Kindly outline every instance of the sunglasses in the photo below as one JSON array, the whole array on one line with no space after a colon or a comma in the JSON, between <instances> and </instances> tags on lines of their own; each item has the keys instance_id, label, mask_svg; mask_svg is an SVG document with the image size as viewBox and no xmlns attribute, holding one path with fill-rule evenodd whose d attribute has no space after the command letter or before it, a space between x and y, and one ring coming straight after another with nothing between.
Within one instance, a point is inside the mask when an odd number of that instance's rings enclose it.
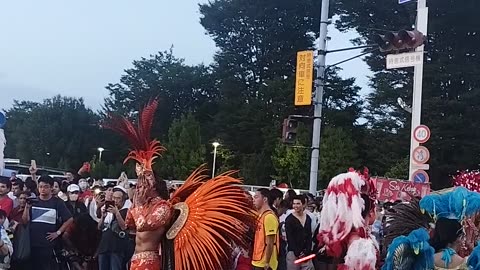
<instances>
[{"instance_id":1,"label":"sunglasses","mask_svg":"<svg viewBox=\"0 0 480 270\"><path fill-rule=\"evenodd\" d=\"M79 194L79 191L72 191L74 192L70 192L70 194Z\"/></svg>"}]
</instances>

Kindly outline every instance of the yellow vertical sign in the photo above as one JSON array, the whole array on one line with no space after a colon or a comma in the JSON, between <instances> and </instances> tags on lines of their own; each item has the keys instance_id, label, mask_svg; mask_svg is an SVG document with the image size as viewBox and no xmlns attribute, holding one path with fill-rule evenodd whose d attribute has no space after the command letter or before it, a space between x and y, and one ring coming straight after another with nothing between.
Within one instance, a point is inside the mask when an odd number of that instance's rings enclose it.
<instances>
[{"instance_id":1,"label":"yellow vertical sign","mask_svg":"<svg viewBox=\"0 0 480 270\"><path fill-rule=\"evenodd\" d=\"M295 106L304 106L312 104L312 95L313 73L313 51L301 51L297 53L296 77L295 96L295 100L294 102Z\"/></svg>"}]
</instances>

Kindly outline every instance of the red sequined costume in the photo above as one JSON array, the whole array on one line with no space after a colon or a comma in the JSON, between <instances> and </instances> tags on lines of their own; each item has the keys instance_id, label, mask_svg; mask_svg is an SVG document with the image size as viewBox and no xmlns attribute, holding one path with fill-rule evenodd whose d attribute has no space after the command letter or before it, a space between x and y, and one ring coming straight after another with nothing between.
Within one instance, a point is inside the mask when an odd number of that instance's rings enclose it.
<instances>
[{"instance_id":1,"label":"red sequined costume","mask_svg":"<svg viewBox=\"0 0 480 270\"><path fill-rule=\"evenodd\" d=\"M347 173L341 174L333 178L330 182L326 190L323 201L323 207L320 216L320 224L319 233L317 237L321 246L324 246L327 254L332 257L338 262L337 269L350 270L373 270L379 268L379 249L378 244L369 229L370 225L368 220L374 218L376 191L368 175L366 170L362 175L352 169ZM370 209L365 218L362 213L366 206Z\"/></svg>"},{"instance_id":2,"label":"red sequined costume","mask_svg":"<svg viewBox=\"0 0 480 270\"><path fill-rule=\"evenodd\" d=\"M126 226L130 229L134 230L137 232L154 231L165 227L170 224L172 216L172 207L169 202L158 198L152 198L145 204L133 207L129 209L125 222ZM148 251L134 254L131 261L131 269L141 270L154 269L161 269L161 262L158 251Z\"/></svg>"},{"instance_id":3,"label":"red sequined costume","mask_svg":"<svg viewBox=\"0 0 480 270\"><path fill-rule=\"evenodd\" d=\"M477 216L471 218L467 218L462 222L465 230L466 236L463 240L462 246L458 253L461 256L465 257L471 254L475 245L480 239L480 232L478 228L480 225L479 214L475 215ZM476 170L474 171L464 171L460 173L453 177L453 182L454 186L458 186L463 187L475 192L480 192L480 171Z\"/></svg>"},{"instance_id":4,"label":"red sequined costume","mask_svg":"<svg viewBox=\"0 0 480 270\"><path fill-rule=\"evenodd\" d=\"M138 182L133 205L128 211L125 223L127 227L134 230L138 233L147 232L165 232L163 239L158 244L159 249L151 251L137 252L133 255L130 270L185 270L189 269L216 270L228 269L231 264L231 257L232 245L248 249L251 240L247 237L247 229L255 225L256 217L252 204L241 187L242 181L233 177L234 172L225 173L210 180L203 167L194 171L180 188L176 190L171 199L167 201L160 198L158 193L152 197L152 190L157 190L157 184L162 180L154 178L152 169L153 161L166 149L161 146L159 141L150 139L150 132L158 102L154 99L140 112L137 127L124 117L111 116L103 126L119 133L128 139L133 149L126 158L125 162L131 159L137 161ZM160 250L163 258L160 258L158 250Z\"/></svg>"}]
</instances>

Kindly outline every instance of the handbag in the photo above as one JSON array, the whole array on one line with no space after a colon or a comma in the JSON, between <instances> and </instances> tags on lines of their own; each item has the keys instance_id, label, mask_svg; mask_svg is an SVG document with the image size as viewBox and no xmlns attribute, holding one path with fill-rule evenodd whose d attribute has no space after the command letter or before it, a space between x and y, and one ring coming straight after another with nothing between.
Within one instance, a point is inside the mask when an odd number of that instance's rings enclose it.
<instances>
[{"instance_id":1,"label":"handbag","mask_svg":"<svg viewBox=\"0 0 480 270\"><path fill-rule=\"evenodd\" d=\"M29 225L25 225L19 224L16 229L14 234L13 243L13 249L12 260L15 261L23 261L29 259L31 254L30 240L30 236Z\"/></svg>"}]
</instances>

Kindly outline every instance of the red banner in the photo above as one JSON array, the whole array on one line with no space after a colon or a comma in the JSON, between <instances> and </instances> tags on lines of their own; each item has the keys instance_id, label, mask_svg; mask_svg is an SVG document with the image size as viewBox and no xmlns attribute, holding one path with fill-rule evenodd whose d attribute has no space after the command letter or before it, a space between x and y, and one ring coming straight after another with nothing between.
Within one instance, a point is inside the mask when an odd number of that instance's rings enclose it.
<instances>
[{"instance_id":1,"label":"red banner","mask_svg":"<svg viewBox=\"0 0 480 270\"><path fill-rule=\"evenodd\" d=\"M430 193L430 185L427 183L416 183L408 181L392 180L387 179L383 178L376 178L375 181L378 194L378 201L388 201L393 202L398 200L409 201L410 195L422 197Z\"/></svg>"}]
</instances>

